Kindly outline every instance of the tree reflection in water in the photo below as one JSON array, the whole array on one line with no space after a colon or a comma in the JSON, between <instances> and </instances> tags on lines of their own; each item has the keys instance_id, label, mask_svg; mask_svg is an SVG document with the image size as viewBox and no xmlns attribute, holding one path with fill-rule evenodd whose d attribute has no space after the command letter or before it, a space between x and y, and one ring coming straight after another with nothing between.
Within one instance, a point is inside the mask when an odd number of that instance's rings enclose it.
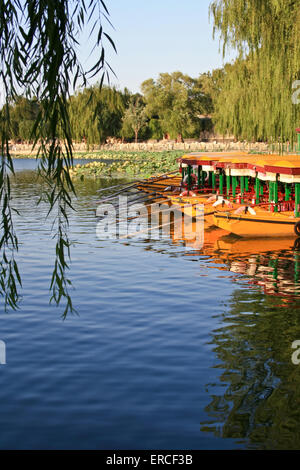
<instances>
[{"instance_id":1,"label":"tree reflection in water","mask_svg":"<svg viewBox=\"0 0 300 470\"><path fill-rule=\"evenodd\" d=\"M220 371L218 383L208 383L206 387L210 402L205 409L209 419L201 424L201 432L212 433L218 437L236 439L248 448L271 449L300 449L300 367L293 364L291 358L293 353L292 344L295 340L300 339L300 261L299 240L291 239L276 239L250 240L233 237L211 227L205 233L205 243L199 253L210 257L214 269L226 270L236 274L230 280L248 288L235 290L225 311L220 316L220 327L212 332L210 344L216 358L214 368ZM187 256L194 256L198 251L186 252ZM194 249L192 242L187 242Z\"/></svg>"},{"instance_id":2,"label":"tree reflection in water","mask_svg":"<svg viewBox=\"0 0 300 470\"><path fill-rule=\"evenodd\" d=\"M211 342L217 361L215 367L220 370L219 384L207 384L207 390L211 398L210 404L205 408L211 420L201 424L202 431L209 431L224 438L233 438L243 441L247 446L268 449L300 449L300 369L291 362L292 351L291 346L296 339L300 339L300 299L299 266L300 254L292 239L286 240L239 240L224 236L215 243L213 257L224 263L230 271L238 274L233 280L252 285L253 289L238 289L232 295L228 311L221 316L221 327L213 332Z\"/></svg>"}]
</instances>

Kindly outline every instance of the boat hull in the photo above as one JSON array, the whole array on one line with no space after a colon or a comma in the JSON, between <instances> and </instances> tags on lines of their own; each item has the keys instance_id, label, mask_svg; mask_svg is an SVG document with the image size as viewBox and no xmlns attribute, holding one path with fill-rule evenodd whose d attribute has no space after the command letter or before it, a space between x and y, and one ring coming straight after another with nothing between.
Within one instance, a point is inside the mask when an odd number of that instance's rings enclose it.
<instances>
[{"instance_id":1,"label":"boat hull","mask_svg":"<svg viewBox=\"0 0 300 470\"><path fill-rule=\"evenodd\" d=\"M295 218L291 215L284 215L280 213L271 213L267 212L263 213L258 213L255 215L248 214L240 215L229 214L216 212L214 215L214 224L220 228L241 237L257 238L282 237L292 237L296 238L297 236L294 230L295 224L300 221L300 218Z\"/></svg>"}]
</instances>

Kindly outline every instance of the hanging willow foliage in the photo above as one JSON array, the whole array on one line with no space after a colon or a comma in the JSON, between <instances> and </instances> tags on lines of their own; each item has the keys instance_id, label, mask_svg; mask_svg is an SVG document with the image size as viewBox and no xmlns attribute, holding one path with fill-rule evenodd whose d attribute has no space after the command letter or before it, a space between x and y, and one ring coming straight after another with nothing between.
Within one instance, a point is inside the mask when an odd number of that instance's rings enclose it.
<instances>
[{"instance_id":1,"label":"hanging willow foliage","mask_svg":"<svg viewBox=\"0 0 300 470\"><path fill-rule=\"evenodd\" d=\"M109 66L106 61L103 40L107 39L115 50L114 43L102 27L102 18L109 20L107 8L103 0L30 0L16 1L0 0L0 58L1 62L0 81L4 97L4 105L1 111L1 156L0 179L1 226L0 249L2 258L0 262L0 294L4 297L5 307L17 308L19 296L17 286L21 281L15 257L15 253L18 248L18 242L13 225L9 172L14 173L13 164L9 149L9 139L11 122L10 110L21 92L29 98L34 96L42 105L33 127L32 136L40 158L39 171L47 186L45 193L49 206L49 213L56 211L55 223L56 249L55 263L50 287L52 300L59 304L63 297L66 302L64 315L74 310L68 288L71 283L66 276L70 245L68 234L68 209L72 207L71 199L75 192L68 172L73 163L72 139L67 101L72 90L79 85L86 85L89 78L100 73L100 85L108 74ZM90 70L84 70L80 63L77 52L80 36L87 28L95 39L94 46L98 52L98 56Z\"/></svg>"},{"instance_id":2,"label":"hanging willow foliage","mask_svg":"<svg viewBox=\"0 0 300 470\"><path fill-rule=\"evenodd\" d=\"M234 48L239 52L239 57L234 64L226 66L220 93L215 106L216 110L215 118L218 130L224 133L229 132L234 134L239 138L282 142L287 140L292 143L295 139L295 129L300 123L300 105L293 104L292 95L295 91L292 87L294 82L300 78L300 0L216 0L211 3L210 9L214 20L214 33L219 32L223 45L224 55L227 48Z\"/></svg>"}]
</instances>

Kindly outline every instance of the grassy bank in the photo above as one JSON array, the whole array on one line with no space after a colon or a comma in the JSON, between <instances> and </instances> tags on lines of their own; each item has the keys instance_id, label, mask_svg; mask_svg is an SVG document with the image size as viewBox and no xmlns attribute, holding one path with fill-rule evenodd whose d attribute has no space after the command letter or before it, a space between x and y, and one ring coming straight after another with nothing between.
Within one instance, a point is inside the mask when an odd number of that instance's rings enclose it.
<instances>
[{"instance_id":1,"label":"grassy bank","mask_svg":"<svg viewBox=\"0 0 300 470\"><path fill-rule=\"evenodd\" d=\"M135 176L142 176L147 177L158 173L172 171L178 169L176 159L185 153L182 151L151 152L113 152L108 151L97 154L89 154L75 155L79 158L99 160L99 161L90 162L84 165L76 165L71 172L71 176L80 178L89 177L97 177L122 175Z\"/></svg>"}]
</instances>

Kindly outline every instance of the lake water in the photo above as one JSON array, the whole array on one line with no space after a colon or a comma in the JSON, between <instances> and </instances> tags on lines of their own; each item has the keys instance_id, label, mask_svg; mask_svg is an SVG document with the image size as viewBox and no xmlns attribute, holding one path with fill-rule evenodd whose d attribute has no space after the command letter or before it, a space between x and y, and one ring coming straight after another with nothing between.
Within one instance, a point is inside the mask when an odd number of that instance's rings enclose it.
<instances>
[{"instance_id":1,"label":"lake water","mask_svg":"<svg viewBox=\"0 0 300 470\"><path fill-rule=\"evenodd\" d=\"M54 257L54 244L50 235L51 223L45 221L46 206L36 206L41 189L32 170L36 162L29 160L16 160L17 172L13 185L14 205L22 213L15 221L20 243L18 261L23 281L22 298L19 311L1 314L0 339L6 343L6 365L0 365L0 449L300 449L300 366L292 362L292 343L300 338L300 251L293 249L294 240L244 241L231 238L216 230L206 231L204 247L200 250L162 234L159 240L134 238L119 240L99 239L96 234L97 189L108 182L93 179L77 183L76 211L71 216L72 261L69 276L73 283L72 300L79 314L62 319L62 308L49 304L49 287Z\"/></svg>"}]
</instances>

